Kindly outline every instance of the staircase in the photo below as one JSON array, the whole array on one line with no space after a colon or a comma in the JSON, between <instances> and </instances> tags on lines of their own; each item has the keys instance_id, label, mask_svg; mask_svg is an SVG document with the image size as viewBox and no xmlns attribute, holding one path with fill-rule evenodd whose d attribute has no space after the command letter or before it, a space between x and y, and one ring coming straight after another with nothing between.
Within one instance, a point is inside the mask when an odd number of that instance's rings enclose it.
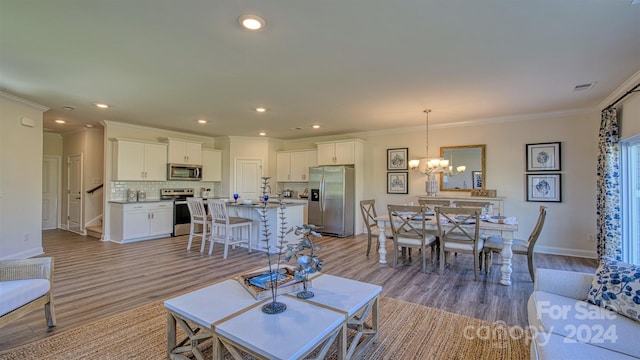
<instances>
[{"instance_id":1,"label":"staircase","mask_svg":"<svg viewBox=\"0 0 640 360\"><path fill-rule=\"evenodd\" d=\"M102 224L98 224L100 225L86 226L85 231L86 229L87 235L88 236L93 237L102 240L103 230Z\"/></svg>"}]
</instances>

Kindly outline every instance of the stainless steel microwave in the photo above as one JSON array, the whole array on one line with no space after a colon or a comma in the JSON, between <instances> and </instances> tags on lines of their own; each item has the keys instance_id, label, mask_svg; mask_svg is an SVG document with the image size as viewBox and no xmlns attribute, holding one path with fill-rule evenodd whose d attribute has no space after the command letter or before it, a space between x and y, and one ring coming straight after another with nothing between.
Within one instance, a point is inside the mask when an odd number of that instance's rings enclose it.
<instances>
[{"instance_id":1,"label":"stainless steel microwave","mask_svg":"<svg viewBox=\"0 0 640 360\"><path fill-rule=\"evenodd\" d=\"M202 180L202 165L170 164L168 164L167 169L167 180L185 180L198 181Z\"/></svg>"}]
</instances>

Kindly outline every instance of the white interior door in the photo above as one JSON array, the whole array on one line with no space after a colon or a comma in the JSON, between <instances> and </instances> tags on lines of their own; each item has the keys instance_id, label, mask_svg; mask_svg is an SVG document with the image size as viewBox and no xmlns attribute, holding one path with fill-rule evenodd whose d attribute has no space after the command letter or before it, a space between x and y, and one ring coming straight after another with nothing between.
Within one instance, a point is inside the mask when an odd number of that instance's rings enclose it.
<instances>
[{"instance_id":1,"label":"white interior door","mask_svg":"<svg viewBox=\"0 0 640 360\"><path fill-rule=\"evenodd\" d=\"M57 228L59 219L58 213L59 183L60 159L54 156L45 156L43 159L43 174L42 197L42 229L44 230Z\"/></svg>"},{"instance_id":2,"label":"white interior door","mask_svg":"<svg viewBox=\"0 0 640 360\"><path fill-rule=\"evenodd\" d=\"M237 193L240 197L240 199L245 199L258 200L262 195L262 191L261 187L262 183L262 159L236 159L235 164L235 186L234 193Z\"/></svg>"},{"instance_id":3,"label":"white interior door","mask_svg":"<svg viewBox=\"0 0 640 360\"><path fill-rule=\"evenodd\" d=\"M82 219L82 154L78 155L70 156L68 160L68 196L67 229L70 231L83 234Z\"/></svg>"}]
</instances>

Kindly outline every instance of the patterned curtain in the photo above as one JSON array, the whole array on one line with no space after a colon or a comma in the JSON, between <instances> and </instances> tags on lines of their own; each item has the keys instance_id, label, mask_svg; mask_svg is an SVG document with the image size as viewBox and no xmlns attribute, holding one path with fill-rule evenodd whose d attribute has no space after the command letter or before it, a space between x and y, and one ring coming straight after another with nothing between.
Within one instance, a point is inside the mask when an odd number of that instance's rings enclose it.
<instances>
[{"instance_id":1,"label":"patterned curtain","mask_svg":"<svg viewBox=\"0 0 640 360\"><path fill-rule=\"evenodd\" d=\"M620 168L619 131L616 108L609 108L602 111L601 116L601 124L599 135L597 166L597 251L599 263L605 255L621 261L621 233Z\"/></svg>"}]
</instances>

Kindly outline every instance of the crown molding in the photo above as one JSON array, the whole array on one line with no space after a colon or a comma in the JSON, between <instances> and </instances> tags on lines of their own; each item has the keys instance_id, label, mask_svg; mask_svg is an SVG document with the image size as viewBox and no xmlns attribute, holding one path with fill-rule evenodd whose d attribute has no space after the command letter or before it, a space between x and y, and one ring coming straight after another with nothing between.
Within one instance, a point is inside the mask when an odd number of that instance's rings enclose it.
<instances>
[{"instance_id":1,"label":"crown molding","mask_svg":"<svg viewBox=\"0 0 640 360\"><path fill-rule=\"evenodd\" d=\"M13 101L18 102L44 112L50 109L50 108L31 101L2 91L0 91L0 96Z\"/></svg>"},{"instance_id":2,"label":"crown molding","mask_svg":"<svg viewBox=\"0 0 640 360\"><path fill-rule=\"evenodd\" d=\"M603 109L613 102L632 88L637 84L640 83L640 70L633 75L628 79L619 87L612 93L601 102L598 104L598 108Z\"/></svg>"}]
</instances>

